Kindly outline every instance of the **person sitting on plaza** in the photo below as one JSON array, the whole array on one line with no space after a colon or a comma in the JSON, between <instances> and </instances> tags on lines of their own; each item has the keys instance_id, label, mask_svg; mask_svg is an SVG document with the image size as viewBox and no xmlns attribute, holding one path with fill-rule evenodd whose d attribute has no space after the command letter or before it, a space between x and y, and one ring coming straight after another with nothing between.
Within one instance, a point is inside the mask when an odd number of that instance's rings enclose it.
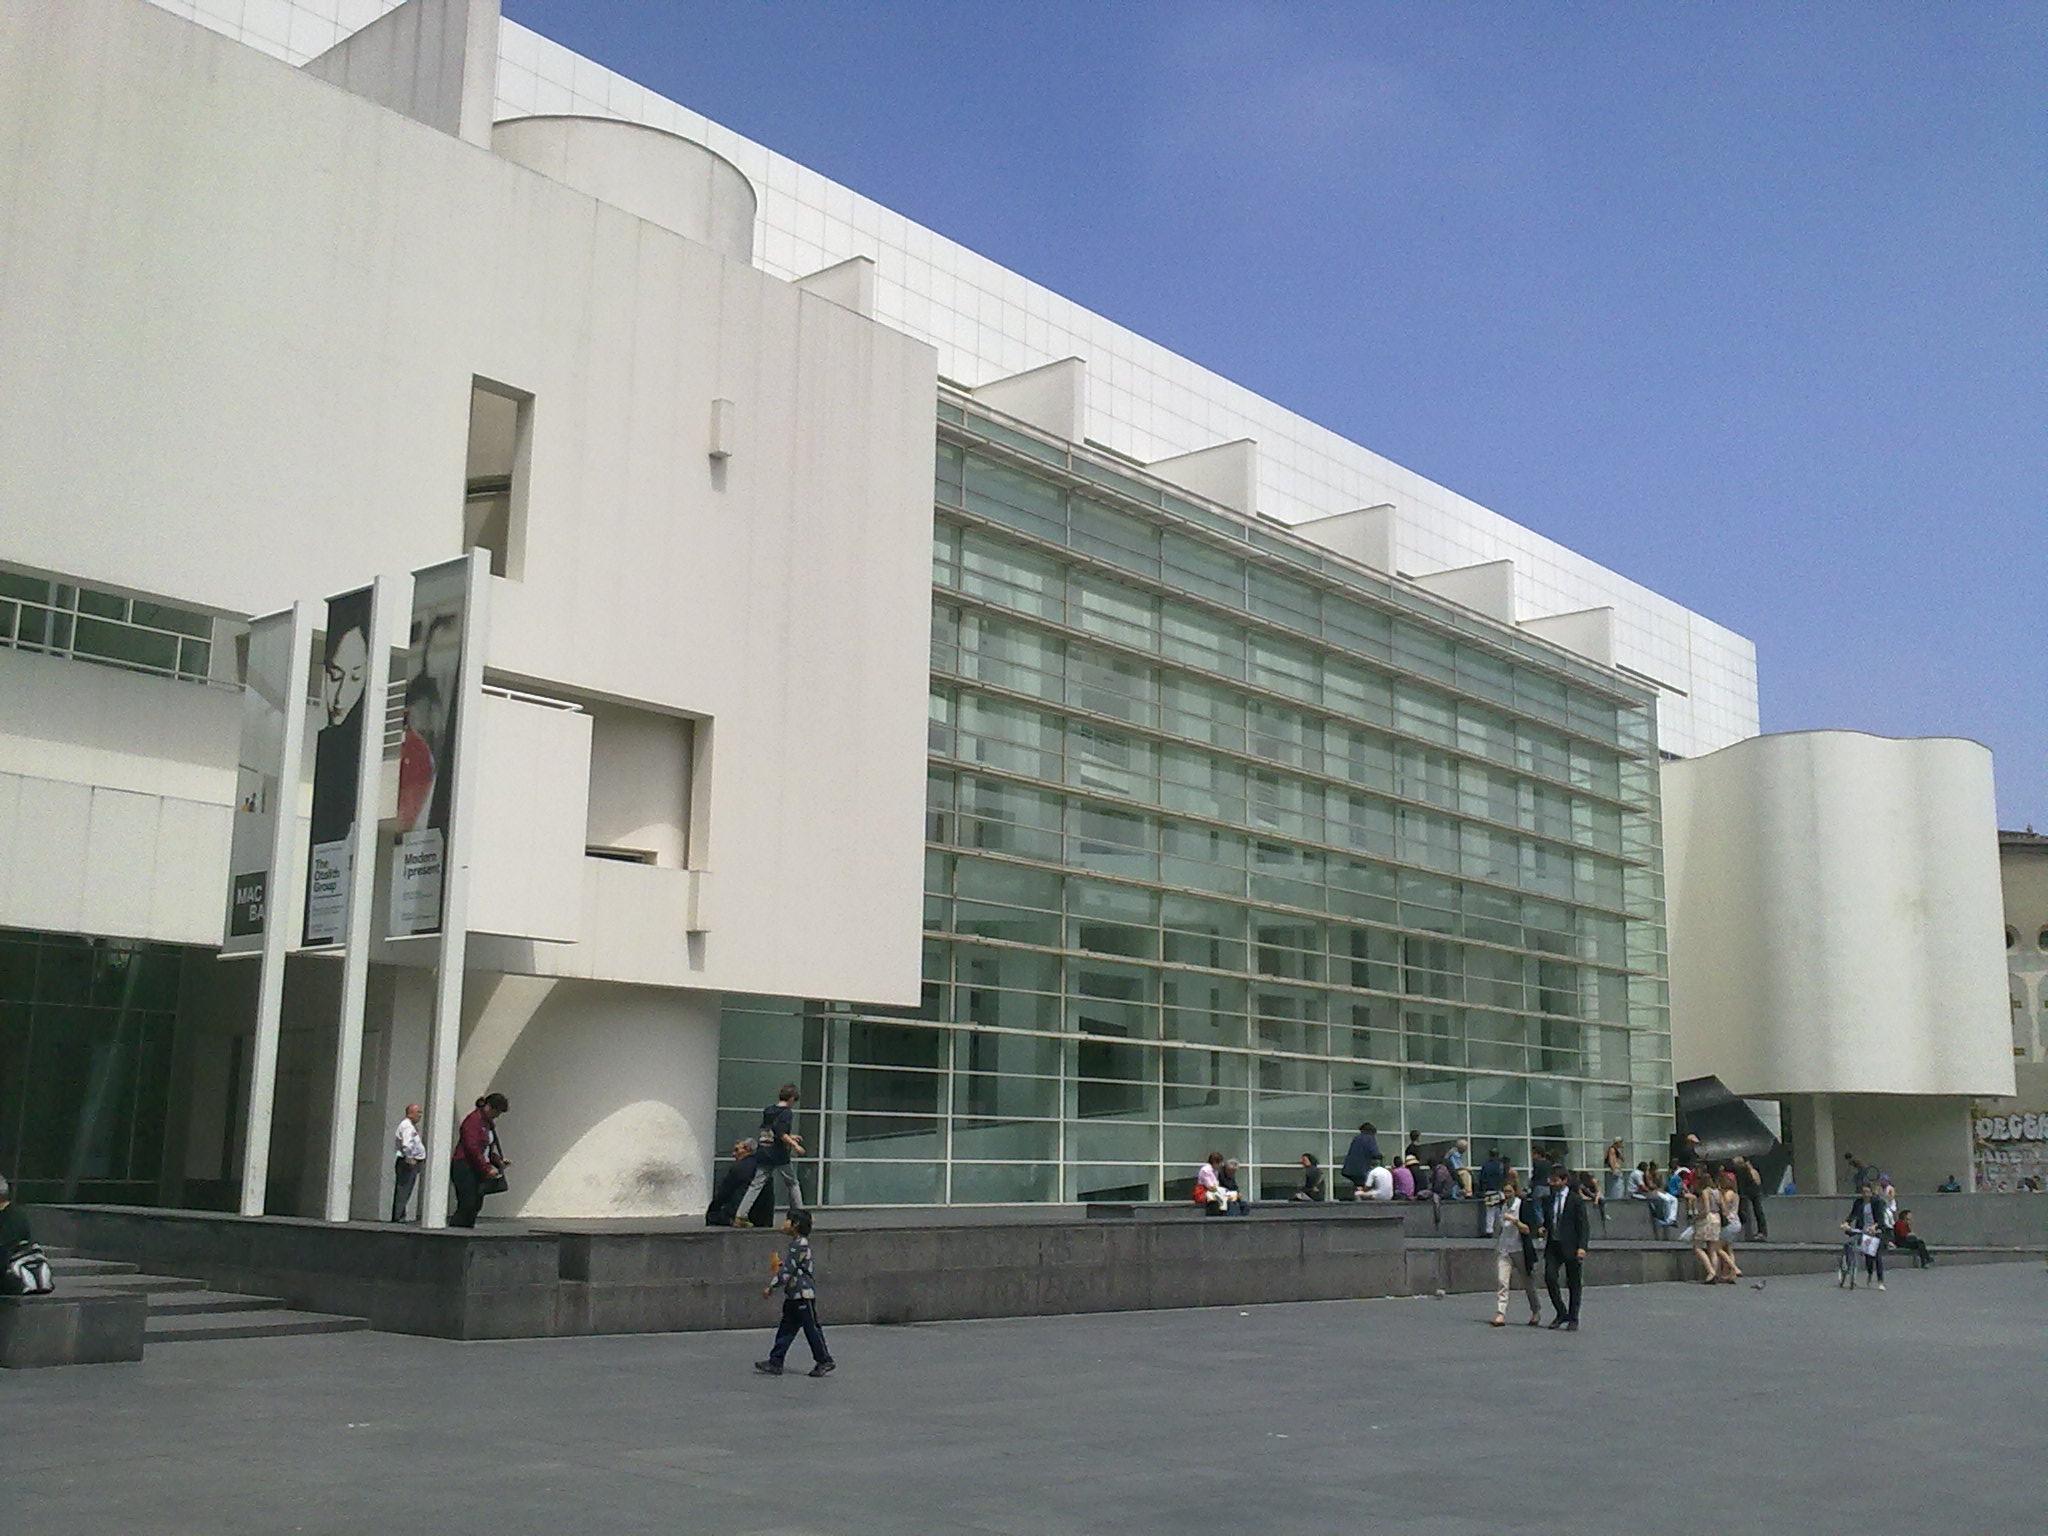
<instances>
[{"instance_id":1,"label":"person sitting on plaza","mask_svg":"<svg viewBox=\"0 0 2048 1536\"><path fill-rule=\"evenodd\" d=\"M37 1245L27 1216L12 1200L10 1184L0 1176L0 1294L13 1296L47 1294L54 1290L54 1278L42 1249Z\"/></svg>"},{"instance_id":2,"label":"person sitting on plaza","mask_svg":"<svg viewBox=\"0 0 2048 1536\"><path fill-rule=\"evenodd\" d=\"M1239 1182L1240 1164L1235 1158L1226 1158L1218 1170L1218 1180L1226 1198L1227 1208L1231 1214L1244 1215L1248 1213L1249 1203L1244 1197Z\"/></svg>"},{"instance_id":3,"label":"person sitting on plaza","mask_svg":"<svg viewBox=\"0 0 2048 1536\"><path fill-rule=\"evenodd\" d=\"M1890 1230L1892 1245L1914 1255L1916 1267L1923 1268L1935 1263L1935 1258L1924 1239L1916 1234L1912 1225L1910 1209L1899 1209Z\"/></svg>"},{"instance_id":4,"label":"person sitting on plaza","mask_svg":"<svg viewBox=\"0 0 2048 1536\"><path fill-rule=\"evenodd\" d=\"M1366 1184L1361 1188L1359 1198L1376 1201L1392 1201L1395 1197L1393 1174L1384 1163L1377 1163L1368 1171Z\"/></svg>"},{"instance_id":5,"label":"person sitting on plaza","mask_svg":"<svg viewBox=\"0 0 2048 1536\"><path fill-rule=\"evenodd\" d=\"M1416 1197L1415 1158L1405 1157L1392 1169L1392 1198L1401 1201L1413 1201Z\"/></svg>"},{"instance_id":6,"label":"person sitting on plaza","mask_svg":"<svg viewBox=\"0 0 2048 1536\"><path fill-rule=\"evenodd\" d=\"M1358 1131L1350 1143L1340 1168L1340 1175L1353 1186L1352 1199L1366 1199L1365 1187L1368 1173L1373 1167L1382 1165L1383 1161L1376 1134L1376 1127L1369 1121L1360 1124Z\"/></svg>"},{"instance_id":7,"label":"person sitting on plaza","mask_svg":"<svg viewBox=\"0 0 2048 1536\"><path fill-rule=\"evenodd\" d=\"M1316 1154L1304 1151L1299 1158L1303 1173L1301 1186L1289 1199L1294 1202L1319 1202L1325 1199L1325 1176Z\"/></svg>"},{"instance_id":8,"label":"person sitting on plaza","mask_svg":"<svg viewBox=\"0 0 2048 1536\"><path fill-rule=\"evenodd\" d=\"M1937 1188L1937 1193L1950 1194L1963 1192L1963 1186L1954 1174L1950 1173Z\"/></svg>"}]
</instances>

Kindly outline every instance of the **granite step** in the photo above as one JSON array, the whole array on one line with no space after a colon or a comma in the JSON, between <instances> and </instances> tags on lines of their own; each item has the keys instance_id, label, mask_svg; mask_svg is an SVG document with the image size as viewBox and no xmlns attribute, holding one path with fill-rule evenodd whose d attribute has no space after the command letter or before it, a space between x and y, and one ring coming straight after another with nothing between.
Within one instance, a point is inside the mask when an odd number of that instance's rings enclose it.
<instances>
[{"instance_id":1,"label":"granite step","mask_svg":"<svg viewBox=\"0 0 2048 1536\"><path fill-rule=\"evenodd\" d=\"M285 1304L281 1299L195 1288L151 1294L150 1319L181 1316L227 1314L250 1314L285 1310Z\"/></svg>"},{"instance_id":2,"label":"granite step","mask_svg":"<svg viewBox=\"0 0 2048 1536\"><path fill-rule=\"evenodd\" d=\"M53 1273L60 1277L69 1276L77 1277L119 1275L133 1275L140 1272L140 1266L132 1262L80 1256L68 1253L60 1254L45 1248Z\"/></svg>"},{"instance_id":3,"label":"granite step","mask_svg":"<svg viewBox=\"0 0 2048 1536\"><path fill-rule=\"evenodd\" d=\"M140 1273L75 1274L53 1263L52 1267L60 1292L72 1294L101 1294L120 1293L150 1296L161 1294L205 1290L204 1282L196 1279Z\"/></svg>"},{"instance_id":4,"label":"granite step","mask_svg":"<svg viewBox=\"0 0 2048 1536\"><path fill-rule=\"evenodd\" d=\"M144 1334L146 1345L222 1340L317 1335L362 1331L368 1327L365 1319L276 1308L166 1314L151 1313Z\"/></svg>"}]
</instances>

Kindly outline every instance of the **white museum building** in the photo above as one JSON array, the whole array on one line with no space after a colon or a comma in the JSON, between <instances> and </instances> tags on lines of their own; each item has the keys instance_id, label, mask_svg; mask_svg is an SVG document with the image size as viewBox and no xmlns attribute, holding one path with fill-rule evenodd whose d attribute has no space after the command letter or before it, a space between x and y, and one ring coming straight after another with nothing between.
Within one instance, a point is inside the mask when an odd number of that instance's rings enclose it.
<instances>
[{"instance_id":1,"label":"white museum building","mask_svg":"<svg viewBox=\"0 0 2048 1536\"><path fill-rule=\"evenodd\" d=\"M1662 1160L1674 1081L1705 1073L1783 1108L1803 1187L1827 1189L1840 1149L1883 1155L1904 1174L1969 1163L1969 1104L2013 1092L1988 753L1970 743L1758 733L1755 649L1739 635L1272 403L467 0L24 0L0 10L0 1164L28 1196L369 1219L390 1201L390 1128L413 1100L443 1161L456 1114L488 1090L508 1095L506 1215L635 1217L701 1210L715 1162L784 1080L798 1082L812 1194L847 1206L1159 1198L1214 1144L1276 1183L1360 1122L1590 1158L1612 1137Z\"/></svg>"}]
</instances>

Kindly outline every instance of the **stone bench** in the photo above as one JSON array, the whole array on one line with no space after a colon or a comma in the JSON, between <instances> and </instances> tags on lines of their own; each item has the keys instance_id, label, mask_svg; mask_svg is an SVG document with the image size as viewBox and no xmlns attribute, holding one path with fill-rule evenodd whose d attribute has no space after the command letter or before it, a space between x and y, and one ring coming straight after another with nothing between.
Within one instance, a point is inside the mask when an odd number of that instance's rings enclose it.
<instances>
[{"instance_id":1,"label":"stone bench","mask_svg":"<svg viewBox=\"0 0 2048 1536\"><path fill-rule=\"evenodd\" d=\"M143 1358L147 1297L142 1294L102 1294L71 1296L61 1293L29 1297L0 1297L0 1368L31 1368L138 1361Z\"/></svg>"}]
</instances>

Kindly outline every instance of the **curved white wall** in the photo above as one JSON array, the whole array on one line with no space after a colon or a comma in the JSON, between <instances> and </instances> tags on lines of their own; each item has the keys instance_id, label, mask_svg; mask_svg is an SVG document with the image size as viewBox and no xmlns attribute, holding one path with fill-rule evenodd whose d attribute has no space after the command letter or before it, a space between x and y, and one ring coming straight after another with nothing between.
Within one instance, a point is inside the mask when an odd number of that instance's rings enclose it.
<instances>
[{"instance_id":1,"label":"curved white wall","mask_svg":"<svg viewBox=\"0 0 2048 1536\"><path fill-rule=\"evenodd\" d=\"M457 1077L457 1111L465 1114L477 1096L493 1091L505 1092L512 1106L502 1125L503 1146L511 1163L508 1194L491 1202L493 1215L530 1217L650 1217L697 1213L709 1204L719 1044L719 1000L714 994L586 981L474 975L465 995L463 1038Z\"/></svg>"},{"instance_id":2,"label":"curved white wall","mask_svg":"<svg viewBox=\"0 0 2048 1536\"><path fill-rule=\"evenodd\" d=\"M576 116L537 116L498 121L491 132L493 152L607 204L703 244L740 263L752 264L756 195L747 177L727 160L699 144L668 132L613 119Z\"/></svg>"},{"instance_id":3,"label":"curved white wall","mask_svg":"<svg viewBox=\"0 0 2048 1536\"><path fill-rule=\"evenodd\" d=\"M1701 758L1669 763L1662 772L1674 1059L1678 1078L1714 1072L1740 1094L2009 1094L2013 1092L1991 754L1979 744L1955 739L1891 740L1843 731L1755 737Z\"/></svg>"}]
</instances>

